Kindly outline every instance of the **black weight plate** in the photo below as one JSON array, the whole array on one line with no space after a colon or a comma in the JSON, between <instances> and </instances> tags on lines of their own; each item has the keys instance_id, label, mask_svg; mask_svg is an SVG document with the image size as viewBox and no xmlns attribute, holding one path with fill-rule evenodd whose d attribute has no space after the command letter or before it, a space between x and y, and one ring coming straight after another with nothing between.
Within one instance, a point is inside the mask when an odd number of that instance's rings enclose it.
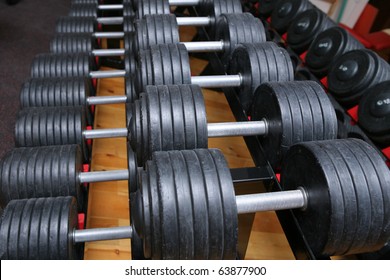
<instances>
[{"instance_id":1,"label":"black weight plate","mask_svg":"<svg viewBox=\"0 0 390 280\"><path fill-rule=\"evenodd\" d=\"M291 22L301 13L306 10L313 8L313 5L307 0L288 0L282 1L277 2L276 6L275 6L271 15L271 26L277 31L281 34L286 32Z\"/></svg>"},{"instance_id":2,"label":"black weight plate","mask_svg":"<svg viewBox=\"0 0 390 280\"><path fill-rule=\"evenodd\" d=\"M195 238L195 231L193 207L193 199L191 191L189 176L185 159L181 152L173 151L169 153L170 164L172 165L173 175L175 183L174 188L175 188L177 205L177 212L179 235L179 240L174 258L176 259L185 260L193 259L195 250L197 240Z\"/></svg>"},{"instance_id":3,"label":"black weight plate","mask_svg":"<svg viewBox=\"0 0 390 280\"><path fill-rule=\"evenodd\" d=\"M241 14L224 14L219 17L217 21L216 28L216 34L215 38L217 41L221 39L224 43L224 52L220 56L223 63L226 68L233 52L237 44L242 43L261 43L266 41L266 37L264 27L259 19L255 18L251 14L247 13L243 13Z\"/></svg>"},{"instance_id":4,"label":"black weight plate","mask_svg":"<svg viewBox=\"0 0 390 280\"><path fill-rule=\"evenodd\" d=\"M63 34L56 34L54 38L50 41L50 53L77 53L81 52L90 54L93 50L97 48L97 43L94 38L89 35L91 34L79 33L74 34L70 33L65 33Z\"/></svg>"},{"instance_id":5,"label":"black weight plate","mask_svg":"<svg viewBox=\"0 0 390 280\"><path fill-rule=\"evenodd\" d=\"M146 15L155 14L169 14L170 12L169 0L150 0L148 1L139 1L136 6L136 10L137 18L142 18Z\"/></svg>"},{"instance_id":6,"label":"black weight plate","mask_svg":"<svg viewBox=\"0 0 390 280\"><path fill-rule=\"evenodd\" d=\"M251 105L254 92L261 83L276 81L288 81L294 79L292 64L285 50L278 47L275 43L267 42L268 43L254 44L240 44L233 53L232 60L228 72L231 74L240 74L242 79L242 86L236 90L242 105L245 110L248 111Z\"/></svg>"},{"instance_id":7,"label":"black weight plate","mask_svg":"<svg viewBox=\"0 0 390 280\"><path fill-rule=\"evenodd\" d=\"M365 49L349 51L338 58L332 66L328 76L328 86L329 90L337 100L343 105L349 107L357 105L363 94L368 88L380 82L385 81L390 79L390 68L389 64L372 51Z\"/></svg>"},{"instance_id":8,"label":"black weight plate","mask_svg":"<svg viewBox=\"0 0 390 280\"><path fill-rule=\"evenodd\" d=\"M147 129L147 134L144 132L142 132L148 136L147 142L144 143L144 157L142 162L146 162L147 160L151 158L153 152L157 151L161 151L163 146L163 130L162 123L161 114L163 114L161 106L159 102L158 95L158 91L157 87L150 88L147 85L146 90L147 94L144 95L145 102L146 106L144 109L143 114L145 114L147 118L147 127L143 127L143 129Z\"/></svg>"},{"instance_id":9,"label":"black weight plate","mask_svg":"<svg viewBox=\"0 0 390 280\"><path fill-rule=\"evenodd\" d=\"M344 144L336 141L331 143L325 142L322 144L326 147L326 151L333 165L337 166L338 175L338 179L342 187L342 198L344 202L344 208L343 212L344 218L344 224L340 225L343 229L342 235L335 241L335 243L330 245L332 251L327 252L331 255L335 255L336 251L342 254L348 253L354 241L359 238L357 232L358 222L360 210L358 206L359 201L355 193L354 178L354 174L349 170L350 166L349 162L351 155L346 152L339 152L339 150ZM367 213L362 213L365 216L372 211L368 206ZM362 173L362 171L358 165L356 172Z\"/></svg>"},{"instance_id":10,"label":"black weight plate","mask_svg":"<svg viewBox=\"0 0 390 280\"><path fill-rule=\"evenodd\" d=\"M198 133L196 129L197 122L196 117L195 107L193 102L194 102L191 88L188 88L182 87L181 90L183 106L181 107L183 111L184 121L185 132L186 146L187 149L191 149L191 147L196 148L198 144Z\"/></svg>"},{"instance_id":11,"label":"black weight plate","mask_svg":"<svg viewBox=\"0 0 390 280\"><path fill-rule=\"evenodd\" d=\"M174 142L173 133L174 121L172 118L172 113L170 103L171 101L169 92L167 88L163 86L157 86L157 90L158 94L153 96L155 98L158 103L160 108L159 112L161 113L159 117L161 126L161 151L173 150L173 140ZM149 111L153 114L155 114L159 111L153 112L153 109ZM146 96L150 99L152 96ZM151 134L153 134L153 130L151 130Z\"/></svg>"},{"instance_id":12,"label":"black weight plate","mask_svg":"<svg viewBox=\"0 0 390 280\"><path fill-rule=\"evenodd\" d=\"M40 218L39 229L38 228L39 234L38 248L39 254L39 258L42 259L49 259L50 245L50 229L49 231L50 223L50 218L53 206L52 199L53 198L49 199L45 199L44 202L43 207L42 214Z\"/></svg>"},{"instance_id":13,"label":"black weight plate","mask_svg":"<svg viewBox=\"0 0 390 280\"><path fill-rule=\"evenodd\" d=\"M390 202L389 188L388 187L390 180L390 175L389 170L382 158L379 154L372 146L365 142L360 140L355 140L356 143L367 156L370 159L365 161L362 159L358 159L362 162L370 162L374 166L375 172L371 172L367 170L365 170L370 177L373 182L379 181L382 193L382 197L378 197L378 191L374 188L369 187L370 194L372 199L371 202L371 206L373 210L375 220L382 220L382 227L379 226L372 228L374 232L381 228L379 237L374 245L376 233L372 233L369 235L369 239L365 246L362 250L372 251L375 246L379 249L384 246L384 244L388 242L390 233L389 230L389 208L388 206ZM377 204L381 205L379 204L383 202L383 212L380 212L381 208L377 208Z\"/></svg>"},{"instance_id":14,"label":"black weight plate","mask_svg":"<svg viewBox=\"0 0 390 280\"><path fill-rule=\"evenodd\" d=\"M128 2L124 1L123 2L123 17L128 17L135 18L136 15L135 12L134 8L133 3Z\"/></svg>"},{"instance_id":15,"label":"black weight plate","mask_svg":"<svg viewBox=\"0 0 390 280\"><path fill-rule=\"evenodd\" d=\"M344 142L338 149L343 151L344 154L349 150L351 154L355 157L358 164L353 166L353 170L350 172L356 172L360 169L364 177L362 181L357 176L354 179L358 197L358 226L355 232L356 234L355 239L350 249L350 253L364 252L364 248L366 249L376 245L377 247L377 241L383 226L383 219L384 209L382 192L378 176L374 167L365 153L359 146L357 149L356 145L346 145ZM370 222L367 222L363 219L370 213ZM347 161L351 165L354 161ZM361 214L362 210L366 213Z\"/></svg>"},{"instance_id":16,"label":"black weight plate","mask_svg":"<svg viewBox=\"0 0 390 280\"><path fill-rule=\"evenodd\" d=\"M42 258L41 256L40 258L41 251L40 253L39 249L40 231L41 217L43 213L42 213L45 201L45 199L41 198L37 199L35 199L35 202L34 207L32 211L32 219L33 221L30 225L29 251L29 255L28 259L34 260Z\"/></svg>"},{"instance_id":17,"label":"black weight plate","mask_svg":"<svg viewBox=\"0 0 390 280\"><path fill-rule=\"evenodd\" d=\"M364 48L364 46L343 28L339 27L332 27L318 34L316 38L313 41L309 48L305 58L306 64L313 74L321 78L327 75L331 66L334 62L337 59L343 54L351 50L360 49Z\"/></svg>"},{"instance_id":18,"label":"black weight plate","mask_svg":"<svg viewBox=\"0 0 390 280\"><path fill-rule=\"evenodd\" d=\"M210 149L209 152L212 155L218 176L219 181L220 193L223 205L224 219L224 247L222 259L236 259L237 255L238 231L238 216L236 203L236 199L230 171L228 167L227 163L223 155L220 150L214 149Z\"/></svg>"},{"instance_id":19,"label":"black weight plate","mask_svg":"<svg viewBox=\"0 0 390 280\"><path fill-rule=\"evenodd\" d=\"M192 95L194 107L195 114L196 128L197 140L196 144L196 148L206 148L208 147L208 143L207 130L208 132L207 123L206 108L201 88L197 86L190 86L190 88ZM187 111L187 109L183 110Z\"/></svg>"},{"instance_id":20,"label":"black weight plate","mask_svg":"<svg viewBox=\"0 0 390 280\"><path fill-rule=\"evenodd\" d=\"M56 33L92 33L96 31L98 26L95 18L93 17L61 17L57 20L56 25Z\"/></svg>"},{"instance_id":21,"label":"black weight plate","mask_svg":"<svg viewBox=\"0 0 390 280\"><path fill-rule=\"evenodd\" d=\"M133 233L131 239L131 259L134 260L143 260L145 259L143 245L143 241L140 237L134 226L133 226ZM130 224L134 225L133 218L131 214L133 211L137 211L134 205L138 205L136 201L138 192L135 192L130 194L130 209L131 207L130 214Z\"/></svg>"},{"instance_id":22,"label":"black weight plate","mask_svg":"<svg viewBox=\"0 0 390 280\"><path fill-rule=\"evenodd\" d=\"M179 211L177 201L173 171L173 167L169 159L169 154L165 152L156 152L153 156L156 164L158 185L158 189L157 189L160 200L161 212L161 221L162 237L161 235L162 243L162 259L178 259L178 255L177 246L180 241L179 221L178 217Z\"/></svg>"},{"instance_id":23,"label":"black weight plate","mask_svg":"<svg viewBox=\"0 0 390 280\"><path fill-rule=\"evenodd\" d=\"M128 16L124 16L123 19L123 32L126 34L130 34L134 33L135 30L134 25L134 17ZM132 36L128 37L126 38L132 38L130 37ZM131 41L127 41L130 43L131 43Z\"/></svg>"},{"instance_id":24,"label":"black weight plate","mask_svg":"<svg viewBox=\"0 0 390 280\"><path fill-rule=\"evenodd\" d=\"M127 148L128 167L129 173L128 188L129 194L130 194L138 190L138 167L136 155L132 148L131 147L128 143Z\"/></svg>"},{"instance_id":25,"label":"black weight plate","mask_svg":"<svg viewBox=\"0 0 390 280\"><path fill-rule=\"evenodd\" d=\"M326 154L326 150L321 144L321 142L306 142L293 146L287 153L282 167L281 180L282 187L286 190L302 187L306 190L308 203L306 210L295 210L294 213L307 240L314 254L319 255L325 255L334 250L333 245L342 234L344 219L344 205L340 183L337 174L337 166L334 166L330 157Z\"/></svg>"},{"instance_id":26,"label":"black weight plate","mask_svg":"<svg viewBox=\"0 0 390 280\"><path fill-rule=\"evenodd\" d=\"M378 84L372 87L365 92L359 104L358 115L359 123L364 130L376 141L377 136L383 136L384 139L389 139L388 141L384 141L380 142L385 145L389 143L390 137L390 81L386 81Z\"/></svg>"},{"instance_id":27,"label":"black weight plate","mask_svg":"<svg viewBox=\"0 0 390 280\"><path fill-rule=\"evenodd\" d=\"M23 223L23 211L25 207L25 203L21 204L17 204L13 210L12 219L12 221L9 228L8 251L8 258L12 260L15 260L20 259L19 254L19 247L22 246L24 247L24 244L20 244L19 236L20 232L20 229Z\"/></svg>"},{"instance_id":28,"label":"black weight plate","mask_svg":"<svg viewBox=\"0 0 390 280\"><path fill-rule=\"evenodd\" d=\"M14 201L6 205L8 206L4 208L3 213L0 220L1 221L0 232L0 259L2 260L6 260L11 258L13 257L9 255L10 233L10 229L12 224L13 218L13 214L15 210L16 206L16 201Z\"/></svg>"},{"instance_id":29,"label":"black weight plate","mask_svg":"<svg viewBox=\"0 0 390 280\"><path fill-rule=\"evenodd\" d=\"M184 123L184 115L182 95L181 91L183 87L187 87L187 85L172 85L166 87L169 92L170 98L170 110L172 111L173 127L173 150L182 150L186 149L186 133ZM161 87L163 86L158 86Z\"/></svg>"},{"instance_id":30,"label":"black weight plate","mask_svg":"<svg viewBox=\"0 0 390 280\"><path fill-rule=\"evenodd\" d=\"M71 17L98 17L98 2L93 2L95 3L72 3L68 15Z\"/></svg>"},{"instance_id":31,"label":"black weight plate","mask_svg":"<svg viewBox=\"0 0 390 280\"><path fill-rule=\"evenodd\" d=\"M209 216L206 195L206 191L204 183L202 174L201 165L197 156L193 150L189 151L182 151L182 155L184 156L187 170L189 175L191 194L193 200L192 204L193 208L193 218L194 222L193 226L194 230L194 237L196 241L196 245L194 249L194 259L198 260L202 260L209 259Z\"/></svg>"},{"instance_id":32,"label":"black weight plate","mask_svg":"<svg viewBox=\"0 0 390 280\"><path fill-rule=\"evenodd\" d=\"M17 253L17 259L24 260L30 259L29 258L31 249L30 246L30 238L31 230L30 232L31 223L33 220L33 208L35 208L35 201L29 200L27 200L22 212L20 213L21 215L21 221L18 235L16 236L18 239L17 244L18 242L17 248L18 252Z\"/></svg>"},{"instance_id":33,"label":"black weight plate","mask_svg":"<svg viewBox=\"0 0 390 280\"><path fill-rule=\"evenodd\" d=\"M61 211L59 214L59 235L58 239L59 245L57 253L56 258L61 259L83 259L83 250L80 250L80 244L74 244L72 235L73 231L77 228L78 218L77 208L77 204L76 200L72 197L66 197L56 198L56 203L61 204Z\"/></svg>"},{"instance_id":34,"label":"black weight plate","mask_svg":"<svg viewBox=\"0 0 390 280\"><path fill-rule=\"evenodd\" d=\"M209 259L222 259L223 255L224 246L223 241L225 229L224 224L223 202L221 196L220 189L217 172L213 159L208 151L204 149L198 149L194 151L196 152L198 158L201 165L203 178L206 191L206 200L208 205L209 215L208 219L209 231Z\"/></svg>"},{"instance_id":35,"label":"black weight plate","mask_svg":"<svg viewBox=\"0 0 390 280\"><path fill-rule=\"evenodd\" d=\"M336 25L337 24L330 19L321 11L317 9L309 9L299 14L291 23L287 31L287 42L289 46L295 53L300 54L307 50L313 40L316 36L320 32Z\"/></svg>"}]
</instances>

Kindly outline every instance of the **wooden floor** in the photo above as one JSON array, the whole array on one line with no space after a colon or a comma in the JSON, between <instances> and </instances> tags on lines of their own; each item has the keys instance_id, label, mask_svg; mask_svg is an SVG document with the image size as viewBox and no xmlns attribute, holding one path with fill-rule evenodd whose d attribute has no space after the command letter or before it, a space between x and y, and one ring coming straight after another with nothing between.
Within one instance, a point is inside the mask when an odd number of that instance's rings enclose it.
<instances>
[{"instance_id":1,"label":"wooden floor","mask_svg":"<svg viewBox=\"0 0 390 280\"><path fill-rule=\"evenodd\" d=\"M90 185L89 194L89 200L87 228L102 227L112 227L129 225L129 210L127 181L120 182L96 183ZM257 213L253 227L247 252L246 259L290 259L294 258L283 232L274 212ZM94 141L91 168L96 171L127 168L126 139L99 139ZM209 148L218 148L222 150L228 162L230 168L254 166L242 137L209 139ZM113 241L91 242L85 245L85 259L131 259L130 240L117 240ZM223 93L203 90L207 109L208 122L214 122L235 121ZM95 122L95 128L104 128L125 127L125 105L101 105L96 107ZM124 84L123 79L103 79L99 81L98 95L119 95L124 94ZM191 68L193 76L199 74L205 66L207 62L196 59L191 59ZM189 41L195 31L187 29L181 29L181 41Z\"/></svg>"}]
</instances>

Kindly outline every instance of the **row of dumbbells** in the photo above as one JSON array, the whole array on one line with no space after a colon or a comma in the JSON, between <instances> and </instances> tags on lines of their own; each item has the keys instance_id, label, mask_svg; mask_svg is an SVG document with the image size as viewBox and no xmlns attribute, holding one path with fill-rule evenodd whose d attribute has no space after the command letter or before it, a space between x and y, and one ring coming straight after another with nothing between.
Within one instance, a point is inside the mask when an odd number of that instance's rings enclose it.
<instances>
[{"instance_id":1,"label":"row of dumbbells","mask_svg":"<svg viewBox=\"0 0 390 280\"><path fill-rule=\"evenodd\" d=\"M370 138L383 149L390 146L390 111L389 106L390 90L390 67L388 63L371 50L365 49L363 44L353 37L345 28L338 26L307 0L293 0L271 1L258 1L255 11L269 26L268 31L277 42L283 41L287 49L301 57L295 57L295 65L303 64L297 67L296 76L300 79L322 79L326 77L324 84L332 95L348 112ZM345 120L346 126L350 126L349 121ZM309 74L306 69L310 70Z\"/></svg>"},{"instance_id":2,"label":"row of dumbbells","mask_svg":"<svg viewBox=\"0 0 390 280\"><path fill-rule=\"evenodd\" d=\"M214 258L218 259L235 258L237 239L237 213L298 208L297 215L313 250L318 254L327 255L350 253L378 249L388 240L386 211L389 192L386 183L389 174L378 154L366 144L355 140L316 142L298 145L286 154L287 149L296 142L336 138L337 123L332 105L320 86L312 82L291 82L273 83L272 77L291 77L292 67L285 52L270 43L259 45L239 45L233 54L233 65L241 70L236 77L224 77L229 85L241 86L238 94L248 93L247 111L254 121L238 124L217 124L207 125L201 89L195 85L179 85L141 86L143 92L131 107L131 119L128 129L122 130L121 135L127 135L130 129L138 157L145 169L132 168L116 172L80 173L79 169L82 159L79 147L73 146L16 149L2 162L4 185L9 185L12 192L27 193L69 183L68 194L76 197L80 184L92 180L104 180L116 178L128 179L135 172L135 184L131 184L133 226L124 228L76 231L75 220L78 202L70 197L58 198L44 198L14 201L8 204L1 225L2 251L2 258L73 258L78 243L97 239L133 237L136 232L142 238L145 258ZM260 135L274 168L283 170L282 174L285 188L295 190L259 196L235 197L229 170L220 152L206 149L178 152L152 152L160 150L207 148L207 135L212 136L241 135ZM184 73L189 73L189 65L179 63L189 61L185 48L170 45L153 47L138 56L136 71L140 73L150 70L155 84L178 80L172 78L173 72L161 77L162 70L180 66ZM24 129L20 133L36 141L53 141L60 134L70 135L68 128L79 127L75 117L56 134L52 134L66 117L34 109L32 113L17 123L35 122L46 133L36 134ZM365 177L373 171L379 176L363 182L348 183L347 176L355 178ZM315 230L316 235L309 239L313 220L327 228ZM49 235L54 237L48 242L39 242ZM283 60L270 60L276 55L282 55ZM351 155L357 155L352 162L347 161ZM368 161L365 169L357 167ZM50 69L70 69L54 66ZM47 120L53 120L52 125L46 125ZM188 74L186 81L194 81ZM42 231L33 231L30 225ZM195 240L203 245L194 246ZM319 239L318 232L325 232ZM376 187L368 189L374 182ZM88 133L80 133L87 138ZM363 209L370 214L363 214Z\"/></svg>"}]
</instances>

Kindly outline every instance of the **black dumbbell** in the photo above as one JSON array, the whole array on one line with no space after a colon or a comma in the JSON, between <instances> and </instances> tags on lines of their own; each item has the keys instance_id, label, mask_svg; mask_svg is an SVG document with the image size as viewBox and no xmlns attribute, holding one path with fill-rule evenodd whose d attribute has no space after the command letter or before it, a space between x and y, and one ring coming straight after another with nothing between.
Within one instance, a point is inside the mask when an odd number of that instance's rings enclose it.
<instances>
[{"instance_id":1,"label":"black dumbbell","mask_svg":"<svg viewBox=\"0 0 390 280\"><path fill-rule=\"evenodd\" d=\"M219 17L216 26L216 34L215 41L199 42L187 42L183 43L186 47L188 52L223 52L222 59L226 65L235 47L239 43L261 43L266 41L266 37L264 27L259 19L254 18L250 13L242 13L240 14L226 14ZM125 49L132 50L137 53L139 50L148 48L152 45L172 43L179 43L179 33L175 15L147 15L143 19L135 21L135 33L124 33ZM55 36L50 45L51 52L56 53L63 53L86 52L96 56L107 55L123 55L125 50L95 50L96 45L96 41L87 34L68 34L59 34Z\"/></svg>"},{"instance_id":2,"label":"black dumbbell","mask_svg":"<svg viewBox=\"0 0 390 280\"><path fill-rule=\"evenodd\" d=\"M150 158L153 152L163 150L177 150L203 148L208 146L208 137L247 136L265 136L260 138L270 162L274 168L278 169L287 149L295 143L303 141L334 139L337 133L337 120L333 107L322 88L316 82L287 82L281 83L266 84L258 88L255 95L252 112L252 121L244 122L207 124L204 102L201 89L194 85L158 86L148 86L140 99L134 103L131 113L132 117L128 128L118 129L85 130L81 109L59 107L37 108L26 108L20 111L16 123L16 146L26 147L46 145L78 144L82 145L83 139L89 139L111 137L128 137L133 149L137 153L138 163L141 165ZM72 137L61 137L61 132Z\"/></svg>"},{"instance_id":3,"label":"black dumbbell","mask_svg":"<svg viewBox=\"0 0 390 280\"><path fill-rule=\"evenodd\" d=\"M271 27L275 29L280 34L284 34L287 30L292 21L301 13L306 10L316 8L307 0L285 0L281 1L278 1L275 6L271 15Z\"/></svg>"},{"instance_id":4,"label":"black dumbbell","mask_svg":"<svg viewBox=\"0 0 390 280\"><path fill-rule=\"evenodd\" d=\"M95 78L118 77L126 77L126 94L129 102L137 99L137 93L142 92L147 85L176 84L197 84L202 87L216 88L227 87L239 87L238 92L245 110L249 109L252 99L253 93L260 84L270 81L280 81L293 80L293 71L291 61L287 52L272 42L257 44L239 44L233 54L229 72L233 75L204 76L191 77L188 52L185 46L181 44L153 45L147 50L140 50L135 71L131 70L134 66L134 58L125 57L125 64L127 70L123 71L97 71L91 72L88 55L82 54L67 55L47 54L39 55L33 60L31 73L31 77L86 77ZM135 73L133 81L131 73Z\"/></svg>"},{"instance_id":5,"label":"black dumbbell","mask_svg":"<svg viewBox=\"0 0 390 280\"><path fill-rule=\"evenodd\" d=\"M390 80L390 65L377 54L371 50L363 49L359 49L348 52L339 57L334 63L331 68L328 75L328 86L329 90L338 102L342 105L348 108L358 104L364 92L369 88L383 81Z\"/></svg>"},{"instance_id":6,"label":"black dumbbell","mask_svg":"<svg viewBox=\"0 0 390 280\"><path fill-rule=\"evenodd\" d=\"M133 153L129 149L128 156L128 169L118 170L86 172L82 172L83 161L81 151L79 145L63 145L61 146L33 147L34 148L16 148L8 152L0 161L1 174L0 178L1 182L1 187L0 206L4 207L10 201L14 199L63 196L74 196L78 200L78 209L83 209L84 195L82 184L87 183L125 180L129 180L129 193L137 189L136 182L137 163Z\"/></svg>"},{"instance_id":7,"label":"black dumbbell","mask_svg":"<svg viewBox=\"0 0 390 280\"><path fill-rule=\"evenodd\" d=\"M79 243L100 240L130 238L137 232L142 239L145 257L155 259L235 259L237 254L238 230L237 214L294 209L294 214L311 249L316 256L338 255L374 251L382 247L390 237L388 229L390 225L389 213L390 205L390 174L388 168L375 150L365 142L351 139L302 143L291 148L284 163L281 181L284 191L268 193L236 196L229 168L221 152L214 149L209 150L203 149L184 151L156 152L140 175L141 188L131 200L132 225L125 227L77 230L77 204L73 197L43 198L11 201L4 210L0 226L0 259L66 259L79 257L74 254Z\"/></svg>"},{"instance_id":8,"label":"black dumbbell","mask_svg":"<svg viewBox=\"0 0 390 280\"><path fill-rule=\"evenodd\" d=\"M318 34L317 36L311 44L309 48L305 58L305 62L307 66L313 74L320 78L322 78L327 75L331 66L334 62L337 59L346 52L357 49L362 49L365 47L347 31L343 28L339 27L332 27Z\"/></svg>"},{"instance_id":9,"label":"black dumbbell","mask_svg":"<svg viewBox=\"0 0 390 280\"><path fill-rule=\"evenodd\" d=\"M364 93L362 98L359 104L358 113L358 120L359 124L365 131L371 139L385 147L388 147L390 144L390 81L384 81L386 82L379 83L370 88Z\"/></svg>"},{"instance_id":10,"label":"black dumbbell","mask_svg":"<svg viewBox=\"0 0 390 280\"><path fill-rule=\"evenodd\" d=\"M293 80L293 71L291 61L287 52L275 44L270 42L258 44L239 44L234 51L227 71L229 75L213 76L190 76L190 69L188 53L183 45L177 44L159 45L151 46L149 50L140 51L135 80L135 88L136 92L140 92L144 91L147 85L196 84L202 87L215 88L236 87L236 90L244 109L248 111L251 104L254 92L261 83L272 81L284 81ZM174 63L179 60L181 64Z\"/></svg>"},{"instance_id":11,"label":"black dumbbell","mask_svg":"<svg viewBox=\"0 0 390 280\"><path fill-rule=\"evenodd\" d=\"M301 54L307 50L313 40L320 32L335 26L337 24L328 17L328 16L321 11L317 9L309 9L296 16L289 26L287 32L287 42L289 47L297 54Z\"/></svg>"}]
</instances>

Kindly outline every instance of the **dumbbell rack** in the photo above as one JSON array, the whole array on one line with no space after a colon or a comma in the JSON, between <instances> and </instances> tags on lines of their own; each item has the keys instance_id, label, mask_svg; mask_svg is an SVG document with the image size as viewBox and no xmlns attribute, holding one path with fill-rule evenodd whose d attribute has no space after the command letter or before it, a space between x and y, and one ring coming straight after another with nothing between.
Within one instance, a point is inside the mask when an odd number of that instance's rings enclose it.
<instances>
[{"instance_id":1,"label":"dumbbell rack","mask_svg":"<svg viewBox=\"0 0 390 280\"><path fill-rule=\"evenodd\" d=\"M270 18L263 18L257 13L258 5L257 7L258 2L254 1L242 1L244 10L251 13L255 16L261 19L264 25L265 29L269 32L269 36L272 41L285 48L288 52L294 64L295 70L295 80L310 80L318 82L327 92L327 79L326 77L320 80L313 74L310 71L305 65L305 61L306 51L301 55L296 54L288 45L286 34L280 34L270 26ZM362 130L357 122L357 117L358 105L348 110L339 104L333 96L329 94L328 96L332 103L336 112L337 118L339 122L339 132L338 138L356 138L361 139L368 143L373 147L375 147L384 160L390 168L390 146L380 146L374 143L366 133ZM364 45L365 42L360 42Z\"/></svg>"},{"instance_id":2,"label":"dumbbell rack","mask_svg":"<svg viewBox=\"0 0 390 280\"><path fill-rule=\"evenodd\" d=\"M232 170L232 176L235 187L236 194L243 194L250 189L250 193L273 191L281 191L282 189L276 175L267 160L261 144L256 137L243 137L249 152L256 167L254 168L241 168ZM301 229L292 211L293 210L276 211L276 213L295 258L299 260L304 260L329 259L329 257L317 256L313 253L303 234ZM244 222L239 224L240 233L238 247L239 258L244 258L248 244L249 237L254 219L254 214L245 214ZM223 88L223 92L227 100L236 121L247 121L248 117L245 112L236 93L233 88ZM216 53L208 53L207 56L209 63L202 73L206 75L210 74L221 75L225 74L224 68ZM210 40L207 33L204 28L199 28L197 36L203 40ZM192 8L188 8L190 16L197 16L196 10Z\"/></svg>"}]
</instances>

